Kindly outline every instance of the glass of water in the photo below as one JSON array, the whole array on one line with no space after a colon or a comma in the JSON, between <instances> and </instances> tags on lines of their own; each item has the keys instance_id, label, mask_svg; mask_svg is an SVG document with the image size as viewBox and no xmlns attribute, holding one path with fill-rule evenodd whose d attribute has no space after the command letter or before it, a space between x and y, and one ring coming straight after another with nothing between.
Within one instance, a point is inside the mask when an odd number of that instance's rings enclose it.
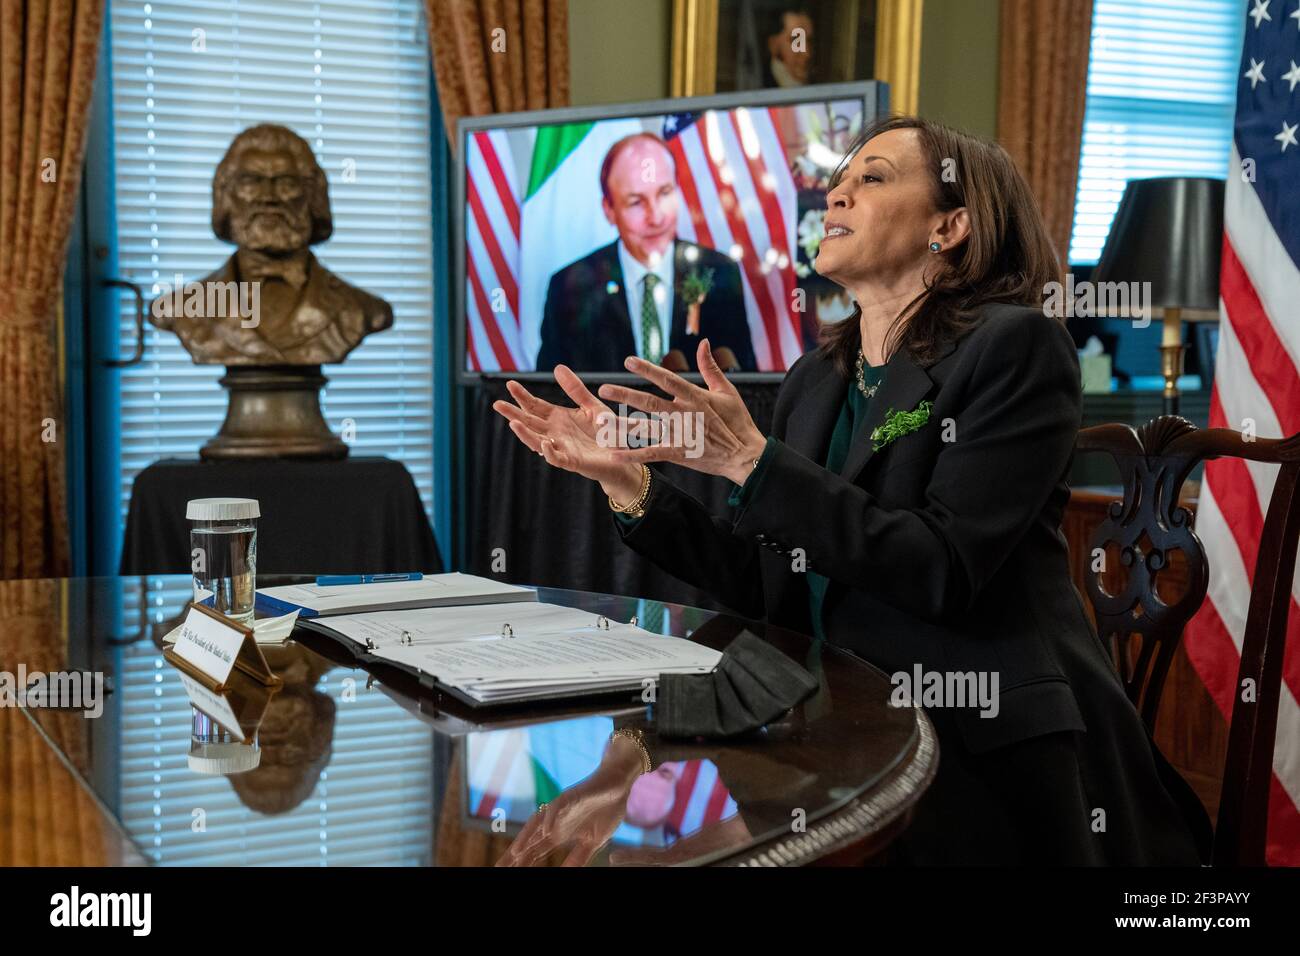
<instances>
[{"instance_id":1,"label":"glass of water","mask_svg":"<svg viewBox=\"0 0 1300 956\"><path fill-rule=\"evenodd\" d=\"M252 627L254 615L257 523L260 513L258 500L238 498L206 498L187 502L187 517L191 526L191 563L193 576L194 602L210 607L244 626Z\"/></svg>"}]
</instances>

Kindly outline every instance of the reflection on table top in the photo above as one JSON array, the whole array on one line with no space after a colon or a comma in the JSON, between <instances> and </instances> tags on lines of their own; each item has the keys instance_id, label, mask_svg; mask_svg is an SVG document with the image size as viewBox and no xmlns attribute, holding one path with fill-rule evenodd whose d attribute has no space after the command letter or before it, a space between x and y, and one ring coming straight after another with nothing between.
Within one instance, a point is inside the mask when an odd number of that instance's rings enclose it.
<instances>
[{"instance_id":1,"label":"reflection on table top","mask_svg":"<svg viewBox=\"0 0 1300 956\"><path fill-rule=\"evenodd\" d=\"M934 773L936 745L922 712L888 706L890 686L883 674L851 655L817 645L802 635L697 608L543 588L538 598L619 619L664 620L662 631L723 648L746 626L806 666L821 682L818 694L757 735L729 742L653 741L654 770L621 789L601 768L614 720L653 729L646 706L635 698L481 712L422 695L398 673L360 671L330 639L300 631L286 646L262 648L285 688L267 698L235 691L227 697L248 738L221 726L232 718L195 709L178 672L161 656L161 635L177 622L190 597L190 578L176 576L0 582L0 676L84 670L103 675L107 690L99 717L39 706L26 706L27 727L15 726L16 711L3 712L0 737L9 742L11 791L0 792L0 862L113 864L143 861L163 865L491 865L500 861L609 864L796 863L861 859L880 851L901 829ZM80 850L43 858L36 831L48 825L37 803L78 800Z\"/></svg>"}]
</instances>

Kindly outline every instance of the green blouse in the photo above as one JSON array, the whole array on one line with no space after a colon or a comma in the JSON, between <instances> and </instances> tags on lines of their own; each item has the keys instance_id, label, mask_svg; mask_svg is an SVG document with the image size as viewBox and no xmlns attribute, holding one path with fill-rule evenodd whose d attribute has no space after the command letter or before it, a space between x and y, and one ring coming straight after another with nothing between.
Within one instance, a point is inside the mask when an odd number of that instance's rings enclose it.
<instances>
[{"instance_id":1,"label":"green blouse","mask_svg":"<svg viewBox=\"0 0 1300 956\"><path fill-rule=\"evenodd\" d=\"M860 433L866 421L871 400L858 387L855 380L850 382L831 437L824 466L827 470L838 473L842 467L854 442L868 440L868 436ZM763 479L776 439L769 437L766 447L745 484L735 487L727 502L734 507L743 507L752 496ZM806 571L809 589L810 610L814 635L818 640L823 640L822 607L829 582L827 578L812 571ZM879 384L884 378L885 366L863 365L863 379L867 387ZM618 520L628 526L635 524L639 519L616 513Z\"/></svg>"}]
</instances>

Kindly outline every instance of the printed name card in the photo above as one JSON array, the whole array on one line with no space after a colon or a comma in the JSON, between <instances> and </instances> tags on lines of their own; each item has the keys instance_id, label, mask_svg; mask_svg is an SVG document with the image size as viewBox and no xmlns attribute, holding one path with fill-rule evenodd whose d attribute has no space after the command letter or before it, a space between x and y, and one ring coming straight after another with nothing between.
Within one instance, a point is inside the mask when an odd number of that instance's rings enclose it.
<instances>
[{"instance_id":1,"label":"printed name card","mask_svg":"<svg viewBox=\"0 0 1300 956\"><path fill-rule=\"evenodd\" d=\"M270 701L277 692L278 688L266 688L250 683L241 684L220 692L211 690L185 672L181 670L178 675L193 707L217 723L245 745L253 744Z\"/></svg>"},{"instance_id":2,"label":"printed name card","mask_svg":"<svg viewBox=\"0 0 1300 956\"><path fill-rule=\"evenodd\" d=\"M278 686L283 682L273 674L254 638L252 630L205 606L192 603L174 646L164 649L164 656L183 671L198 679L210 689L220 691L224 689L233 671L238 669L264 685Z\"/></svg>"}]
</instances>

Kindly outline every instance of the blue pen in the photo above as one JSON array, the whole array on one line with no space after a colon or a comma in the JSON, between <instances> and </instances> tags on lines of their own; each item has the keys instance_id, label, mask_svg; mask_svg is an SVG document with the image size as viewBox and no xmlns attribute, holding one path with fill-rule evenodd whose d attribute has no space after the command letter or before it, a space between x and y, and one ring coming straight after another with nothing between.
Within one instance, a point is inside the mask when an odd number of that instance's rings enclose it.
<instances>
[{"instance_id":1,"label":"blue pen","mask_svg":"<svg viewBox=\"0 0 1300 956\"><path fill-rule=\"evenodd\" d=\"M362 575L323 575L316 577L316 586L331 586L412 581L419 581L423 579L423 574L418 572L405 573L376 574Z\"/></svg>"}]
</instances>

